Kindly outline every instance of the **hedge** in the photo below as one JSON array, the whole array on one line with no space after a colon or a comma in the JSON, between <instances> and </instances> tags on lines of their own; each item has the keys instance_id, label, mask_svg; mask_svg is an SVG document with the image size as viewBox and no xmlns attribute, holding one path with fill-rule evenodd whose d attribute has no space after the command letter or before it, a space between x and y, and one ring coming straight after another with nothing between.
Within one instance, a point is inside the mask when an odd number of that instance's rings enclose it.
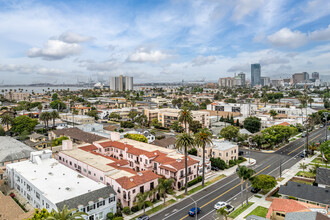
<instances>
[{"instance_id":1,"label":"hedge","mask_svg":"<svg viewBox=\"0 0 330 220\"><path fill-rule=\"evenodd\" d=\"M189 181L187 185L188 185L188 187L192 186L193 185L197 184L197 183L202 181L202 176L198 176L197 178L190 181Z\"/></svg>"}]
</instances>

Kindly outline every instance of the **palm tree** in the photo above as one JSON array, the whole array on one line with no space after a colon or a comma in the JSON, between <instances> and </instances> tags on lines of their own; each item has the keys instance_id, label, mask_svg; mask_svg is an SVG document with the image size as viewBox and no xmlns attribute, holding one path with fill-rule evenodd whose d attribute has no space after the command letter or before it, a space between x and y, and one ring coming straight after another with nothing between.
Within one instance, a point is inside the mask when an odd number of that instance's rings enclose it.
<instances>
[{"instance_id":1,"label":"palm tree","mask_svg":"<svg viewBox=\"0 0 330 220\"><path fill-rule=\"evenodd\" d=\"M219 217L222 216L226 219L224 220L228 220L227 219L229 213L225 210L225 207L222 208L217 210L217 214Z\"/></svg>"},{"instance_id":2,"label":"palm tree","mask_svg":"<svg viewBox=\"0 0 330 220\"><path fill-rule=\"evenodd\" d=\"M247 203L248 205L248 190L247 192L248 184L248 180L253 176L254 170L250 169L245 166L238 166L237 174L239 177L241 181L241 195L243 200L243 184L245 180L246 182L246 192L247 190L246 194ZM243 204L242 202L242 206L243 208Z\"/></svg>"},{"instance_id":3,"label":"palm tree","mask_svg":"<svg viewBox=\"0 0 330 220\"><path fill-rule=\"evenodd\" d=\"M171 179L167 179L161 178L162 179L158 179L158 186L157 186L159 194L163 196L164 200L164 204L165 206L166 199L166 195L167 193L171 193L172 189L172 184L173 186L174 179L170 178Z\"/></svg>"},{"instance_id":4,"label":"palm tree","mask_svg":"<svg viewBox=\"0 0 330 220\"><path fill-rule=\"evenodd\" d=\"M189 148L194 145L194 140L191 135L185 132L177 137L176 144L176 148L182 151L183 150L184 150L185 158L185 193L187 196L187 177L188 169L187 165L188 149Z\"/></svg>"},{"instance_id":5,"label":"palm tree","mask_svg":"<svg viewBox=\"0 0 330 220\"><path fill-rule=\"evenodd\" d=\"M249 182L252 178L255 172L253 169L250 169L248 167L245 173L244 177L243 177L246 184L246 205L248 205L248 184Z\"/></svg>"},{"instance_id":6,"label":"palm tree","mask_svg":"<svg viewBox=\"0 0 330 220\"><path fill-rule=\"evenodd\" d=\"M39 111L39 115L40 114L43 108L42 104L40 103L37 107Z\"/></svg>"},{"instance_id":7,"label":"palm tree","mask_svg":"<svg viewBox=\"0 0 330 220\"><path fill-rule=\"evenodd\" d=\"M53 127L55 127L55 121L58 117L59 119L59 113L56 111L54 111L50 113L51 118L53 121Z\"/></svg>"},{"instance_id":8,"label":"palm tree","mask_svg":"<svg viewBox=\"0 0 330 220\"><path fill-rule=\"evenodd\" d=\"M40 114L40 118L39 119L43 121L44 121L45 125L45 128L48 127L48 123L50 119L51 121L51 114L48 112L44 112Z\"/></svg>"},{"instance_id":9,"label":"palm tree","mask_svg":"<svg viewBox=\"0 0 330 220\"><path fill-rule=\"evenodd\" d=\"M273 119L274 121L274 118L278 113L274 110L273 109L269 111L269 112Z\"/></svg>"},{"instance_id":10,"label":"palm tree","mask_svg":"<svg viewBox=\"0 0 330 220\"><path fill-rule=\"evenodd\" d=\"M308 165L303 162L304 163L300 163L299 165L299 169L302 169L303 171L303 175L305 178L305 171L303 170L307 169Z\"/></svg>"},{"instance_id":11,"label":"palm tree","mask_svg":"<svg viewBox=\"0 0 330 220\"><path fill-rule=\"evenodd\" d=\"M205 172L205 148L207 144L212 144L212 133L206 128L202 129L200 129L200 131L195 134L195 142L196 146L201 147L202 147L203 153L202 161L203 165L202 180L202 185L204 188Z\"/></svg>"},{"instance_id":12,"label":"palm tree","mask_svg":"<svg viewBox=\"0 0 330 220\"><path fill-rule=\"evenodd\" d=\"M62 210L58 209L57 211L53 210L50 215L50 216L45 219L48 220L82 220L86 219L82 216L87 215L86 213L77 211L76 209L68 209L68 207L64 206Z\"/></svg>"},{"instance_id":13,"label":"palm tree","mask_svg":"<svg viewBox=\"0 0 330 220\"><path fill-rule=\"evenodd\" d=\"M135 198L137 205L139 208L140 210L143 206L143 210L145 214L145 206L151 203L151 202L147 200L148 196L149 193L147 192L143 193L141 192L137 194Z\"/></svg>"},{"instance_id":14,"label":"palm tree","mask_svg":"<svg viewBox=\"0 0 330 220\"><path fill-rule=\"evenodd\" d=\"M184 124L185 125L185 129L187 133L189 133L189 129L187 125L191 122L193 121L193 119L191 111L188 108L184 108L180 111L178 121Z\"/></svg>"},{"instance_id":15,"label":"palm tree","mask_svg":"<svg viewBox=\"0 0 330 220\"><path fill-rule=\"evenodd\" d=\"M14 119L10 114L4 114L3 116L2 114L1 120L2 118L2 123L6 125L7 129L8 132L9 129L9 125L12 124L12 123Z\"/></svg>"}]
</instances>

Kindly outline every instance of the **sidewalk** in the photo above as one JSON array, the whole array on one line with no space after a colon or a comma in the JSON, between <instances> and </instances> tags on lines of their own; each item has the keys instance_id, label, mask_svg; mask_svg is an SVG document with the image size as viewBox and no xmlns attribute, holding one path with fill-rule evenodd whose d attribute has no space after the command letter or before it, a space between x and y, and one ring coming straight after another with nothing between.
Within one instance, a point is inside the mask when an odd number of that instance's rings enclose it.
<instances>
[{"instance_id":1,"label":"sidewalk","mask_svg":"<svg viewBox=\"0 0 330 220\"><path fill-rule=\"evenodd\" d=\"M236 173L236 171L237 165L225 170L214 172L216 171L213 171L206 173L205 178L205 182L206 182L221 175L225 175L225 176L222 180L227 177L235 173ZM170 205L165 208L171 207L171 206L177 204L175 203L182 200L183 199L177 199L175 196L179 196L184 194L184 190L180 191L175 191L176 195L174 196L172 195L167 195L166 201L168 201L172 199L176 200L176 202ZM143 210L141 210L131 215L123 215L125 220L133 219L143 214ZM250 158L250 165L248 160L240 164L242 166L250 166L255 164L256 160L252 158ZM154 207L156 207L163 204L163 200L154 204L154 205L155 206L146 208L146 212ZM201 185L202 183L200 182L190 187L188 187L188 191L197 187ZM215 182L203 188L203 189L207 188L218 182ZM162 209L149 216L151 216L155 215L159 212L163 211L164 210ZM200 191L196 191L196 192L188 196L190 196Z\"/></svg>"},{"instance_id":2,"label":"sidewalk","mask_svg":"<svg viewBox=\"0 0 330 220\"><path fill-rule=\"evenodd\" d=\"M280 183L278 180L278 184L266 195L256 194L263 197L262 198L258 198L253 195L253 196L249 198L249 202L250 201L255 203L243 212L237 217L236 216L235 220L244 220L245 215L246 216L256 208L259 206L266 207L264 208L269 208L271 204L271 202L270 201L266 201L265 199L272 190L283 185L287 182L293 177L294 177L297 172L301 171L299 168L299 164L302 163L308 164L320 154L318 151L313 157L309 158L305 158L296 163L296 164L289 169L284 170L282 174L283 179Z\"/></svg>"}]
</instances>

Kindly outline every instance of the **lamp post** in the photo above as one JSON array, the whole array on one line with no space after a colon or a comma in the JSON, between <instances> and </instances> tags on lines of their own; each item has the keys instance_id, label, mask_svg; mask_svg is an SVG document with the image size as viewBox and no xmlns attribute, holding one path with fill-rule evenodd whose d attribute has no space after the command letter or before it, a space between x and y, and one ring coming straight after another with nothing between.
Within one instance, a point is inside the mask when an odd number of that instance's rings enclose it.
<instances>
[{"instance_id":1,"label":"lamp post","mask_svg":"<svg viewBox=\"0 0 330 220\"><path fill-rule=\"evenodd\" d=\"M195 203L195 219L197 220L198 219L198 215L197 217L198 214L197 211L197 203L192 197L188 197Z\"/></svg>"}]
</instances>

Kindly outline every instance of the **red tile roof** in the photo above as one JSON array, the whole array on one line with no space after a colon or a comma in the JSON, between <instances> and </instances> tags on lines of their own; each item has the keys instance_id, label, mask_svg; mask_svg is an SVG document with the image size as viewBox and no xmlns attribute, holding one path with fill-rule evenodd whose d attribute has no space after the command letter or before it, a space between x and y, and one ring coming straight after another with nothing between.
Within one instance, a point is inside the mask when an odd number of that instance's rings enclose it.
<instances>
[{"instance_id":1,"label":"red tile roof","mask_svg":"<svg viewBox=\"0 0 330 220\"><path fill-rule=\"evenodd\" d=\"M162 177L156 174L151 171L141 171L136 175L132 177L122 177L118 179L116 179L117 183L121 185L121 187L127 190L140 185L148 182L153 180L157 180L157 179Z\"/></svg>"},{"instance_id":2,"label":"red tile roof","mask_svg":"<svg viewBox=\"0 0 330 220\"><path fill-rule=\"evenodd\" d=\"M79 149L89 152L92 151L99 149L95 146L93 145L89 145L87 146L79 147Z\"/></svg>"},{"instance_id":3,"label":"red tile roof","mask_svg":"<svg viewBox=\"0 0 330 220\"><path fill-rule=\"evenodd\" d=\"M287 122L283 122L277 125L289 126L291 125Z\"/></svg>"}]
</instances>

